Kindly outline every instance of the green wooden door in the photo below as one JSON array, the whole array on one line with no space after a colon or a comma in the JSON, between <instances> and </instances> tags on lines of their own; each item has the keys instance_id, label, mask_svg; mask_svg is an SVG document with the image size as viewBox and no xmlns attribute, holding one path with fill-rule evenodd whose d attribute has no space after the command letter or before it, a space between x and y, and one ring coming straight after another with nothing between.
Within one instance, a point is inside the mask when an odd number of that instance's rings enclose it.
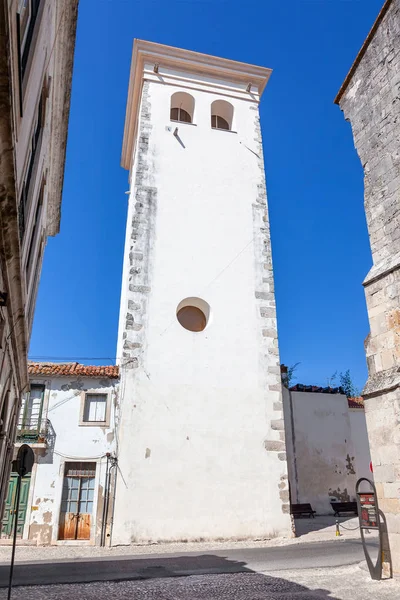
<instances>
[{"instance_id":1,"label":"green wooden door","mask_svg":"<svg viewBox=\"0 0 400 600\"><path fill-rule=\"evenodd\" d=\"M4 516L2 524L1 537L4 538L8 538L12 537L13 531L13 526L15 515L15 508L18 474L15 472L11 472L7 496L5 506ZM27 509L30 483L30 474L22 478L21 485L20 502L18 514L17 529L17 536L21 538L23 534Z\"/></svg>"}]
</instances>

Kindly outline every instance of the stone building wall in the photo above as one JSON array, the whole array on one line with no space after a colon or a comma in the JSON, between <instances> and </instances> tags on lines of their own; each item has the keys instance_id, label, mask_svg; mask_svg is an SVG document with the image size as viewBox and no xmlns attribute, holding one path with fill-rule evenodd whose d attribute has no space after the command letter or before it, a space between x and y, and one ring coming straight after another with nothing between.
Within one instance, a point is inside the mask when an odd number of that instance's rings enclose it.
<instances>
[{"instance_id":1,"label":"stone building wall","mask_svg":"<svg viewBox=\"0 0 400 600\"><path fill-rule=\"evenodd\" d=\"M365 205L373 262L373 266L364 282L370 326L370 333L365 343L369 377L363 393L375 480L381 509L386 516L390 550L394 573L400 576L400 0L387 0L336 100L351 124L356 148L364 169Z\"/></svg>"},{"instance_id":2,"label":"stone building wall","mask_svg":"<svg viewBox=\"0 0 400 600\"><path fill-rule=\"evenodd\" d=\"M9 478L13 445L21 395L28 385L27 354L47 236L58 234L66 147L78 0L43 0L39 3L19 2L15 0L0 0L0 229L0 291L1 295L0 326L0 517ZM25 35L18 35L17 25L19 17L26 25Z\"/></svg>"}]
</instances>

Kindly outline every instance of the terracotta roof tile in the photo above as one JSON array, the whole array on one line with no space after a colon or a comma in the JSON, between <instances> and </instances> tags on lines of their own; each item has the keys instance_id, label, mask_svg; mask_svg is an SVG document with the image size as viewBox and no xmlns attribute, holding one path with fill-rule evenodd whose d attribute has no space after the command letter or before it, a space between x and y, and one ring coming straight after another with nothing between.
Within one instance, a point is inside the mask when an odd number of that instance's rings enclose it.
<instances>
[{"instance_id":1,"label":"terracotta roof tile","mask_svg":"<svg viewBox=\"0 0 400 600\"><path fill-rule=\"evenodd\" d=\"M290 391L301 392L315 393L338 394L344 394L343 388L339 387L324 387L309 385L297 384L291 387L290 386Z\"/></svg>"},{"instance_id":2,"label":"terracotta roof tile","mask_svg":"<svg viewBox=\"0 0 400 600\"><path fill-rule=\"evenodd\" d=\"M77 376L94 377L119 378L119 368L117 365L99 366L94 366L84 365L76 362L70 363L58 363L36 362L28 362L28 373L31 377L36 375L45 376Z\"/></svg>"},{"instance_id":3,"label":"terracotta roof tile","mask_svg":"<svg viewBox=\"0 0 400 600\"><path fill-rule=\"evenodd\" d=\"M297 384L291 387L290 386L290 391L297 392L319 393L336 394L344 394L344 390L340 387L333 388L329 387L321 387L309 385ZM362 397L353 397L348 399L348 404L349 408L364 409L364 401Z\"/></svg>"},{"instance_id":4,"label":"terracotta roof tile","mask_svg":"<svg viewBox=\"0 0 400 600\"><path fill-rule=\"evenodd\" d=\"M364 401L362 397L354 397L352 398L348 398L348 404L349 408L364 409Z\"/></svg>"}]
</instances>

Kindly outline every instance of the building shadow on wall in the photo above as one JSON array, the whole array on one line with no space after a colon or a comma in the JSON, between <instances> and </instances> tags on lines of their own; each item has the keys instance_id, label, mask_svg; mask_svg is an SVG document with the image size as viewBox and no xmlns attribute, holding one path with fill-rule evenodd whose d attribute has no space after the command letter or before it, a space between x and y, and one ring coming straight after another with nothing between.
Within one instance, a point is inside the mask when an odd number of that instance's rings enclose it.
<instances>
[{"instance_id":1,"label":"building shadow on wall","mask_svg":"<svg viewBox=\"0 0 400 600\"><path fill-rule=\"evenodd\" d=\"M17 600L43 597L37 595L37 587L32 587L32 597L26 589L17 590L19 586L54 585L47 596L65 600L75 597L71 584L80 584L79 597L85 598L85 589L81 584L108 581L113 583L100 588L96 594L97 600L107 600L114 591L109 588L115 586L115 597L119 597L118 590L118 582L135 581L135 590L139 597L149 597L148 580L157 580L153 583L160 588L153 597L178 600L193 597L193 582L196 582L196 598L218 599L224 597L233 597L237 600L271 600L295 598L307 600L339 600L324 589L312 589L287 579L258 573L247 567L246 563L211 554L170 557L135 558L123 556L111 558L63 560L56 562L17 563L14 572L14 587L13 598ZM5 588L8 582L8 567L3 564L0 568L0 587ZM0 598L5 598L5 590L0 590ZM185 578L189 576L193 577L189 583ZM42 587L40 593L46 593ZM139 594L141 589L145 595Z\"/></svg>"}]
</instances>

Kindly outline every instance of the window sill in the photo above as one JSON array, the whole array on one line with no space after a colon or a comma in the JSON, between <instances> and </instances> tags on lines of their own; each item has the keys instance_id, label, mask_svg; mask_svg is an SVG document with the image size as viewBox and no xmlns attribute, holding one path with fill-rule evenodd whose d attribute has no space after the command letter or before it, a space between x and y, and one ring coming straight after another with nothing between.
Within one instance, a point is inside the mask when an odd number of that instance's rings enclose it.
<instances>
[{"instance_id":1,"label":"window sill","mask_svg":"<svg viewBox=\"0 0 400 600\"><path fill-rule=\"evenodd\" d=\"M181 125L198 126L197 125L196 123L190 123L183 121L179 121L170 119L171 122L174 123L178 123Z\"/></svg>"},{"instance_id":2,"label":"window sill","mask_svg":"<svg viewBox=\"0 0 400 600\"><path fill-rule=\"evenodd\" d=\"M79 422L79 426L86 427L109 427L109 422L105 421L101 421L103 422Z\"/></svg>"},{"instance_id":3,"label":"window sill","mask_svg":"<svg viewBox=\"0 0 400 600\"><path fill-rule=\"evenodd\" d=\"M214 127L210 128L214 131L218 131L227 133L236 134L237 134L237 131L230 130L219 128L212 128Z\"/></svg>"}]
</instances>

